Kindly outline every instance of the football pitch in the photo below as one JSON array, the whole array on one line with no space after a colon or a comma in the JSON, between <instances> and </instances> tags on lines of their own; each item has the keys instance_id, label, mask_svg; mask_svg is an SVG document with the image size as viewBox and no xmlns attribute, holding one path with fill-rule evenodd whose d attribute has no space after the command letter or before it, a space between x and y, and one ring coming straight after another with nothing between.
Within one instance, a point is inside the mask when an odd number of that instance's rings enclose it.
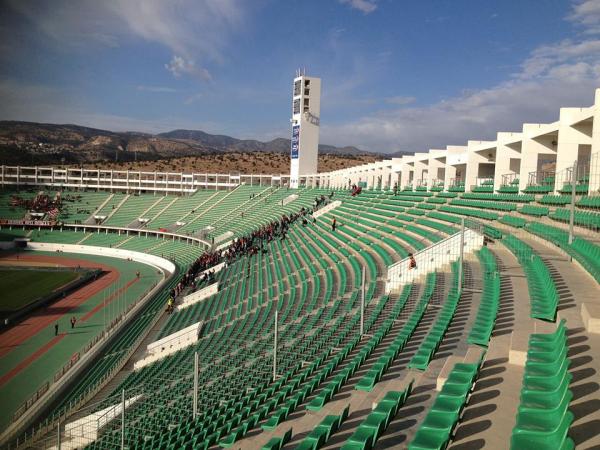
<instances>
[{"instance_id":1,"label":"football pitch","mask_svg":"<svg viewBox=\"0 0 600 450\"><path fill-rule=\"evenodd\" d=\"M0 311L9 312L18 310L74 280L78 278L81 274L73 271L62 270L26 269L6 269L4 268L0 270Z\"/></svg>"}]
</instances>

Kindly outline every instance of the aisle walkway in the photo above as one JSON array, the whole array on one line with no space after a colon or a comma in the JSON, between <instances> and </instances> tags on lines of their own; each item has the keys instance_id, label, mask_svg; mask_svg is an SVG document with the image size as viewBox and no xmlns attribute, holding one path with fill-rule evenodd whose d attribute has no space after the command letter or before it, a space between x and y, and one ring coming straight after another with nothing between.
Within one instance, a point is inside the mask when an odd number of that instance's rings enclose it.
<instances>
[{"instance_id":1,"label":"aisle walkway","mask_svg":"<svg viewBox=\"0 0 600 450\"><path fill-rule=\"evenodd\" d=\"M465 410L462 421L455 432L455 438L449 448L468 450L487 448L502 450L509 448L509 436L514 426L523 372L523 367L508 364L512 330L521 330L532 329L534 323L529 317L529 298L526 278L515 257L499 242L488 246L497 258L501 279L501 294L496 326L486 355L486 359L468 405Z\"/></svg>"}]
</instances>

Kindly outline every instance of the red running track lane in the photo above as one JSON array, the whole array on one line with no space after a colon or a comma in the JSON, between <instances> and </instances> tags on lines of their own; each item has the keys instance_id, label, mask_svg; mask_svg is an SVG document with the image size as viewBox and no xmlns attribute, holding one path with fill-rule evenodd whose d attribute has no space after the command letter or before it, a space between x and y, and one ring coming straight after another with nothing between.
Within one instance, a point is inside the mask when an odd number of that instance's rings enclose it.
<instances>
[{"instance_id":1,"label":"red running track lane","mask_svg":"<svg viewBox=\"0 0 600 450\"><path fill-rule=\"evenodd\" d=\"M48 351L52 347L62 340L66 335L65 333L61 333L56 336L46 344L38 349L33 353L29 356L23 360L8 372L1 377L0 378L0 387L2 386L11 379L28 366L34 361Z\"/></svg>"},{"instance_id":2,"label":"red running track lane","mask_svg":"<svg viewBox=\"0 0 600 450\"><path fill-rule=\"evenodd\" d=\"M80 267L99 268L108 273L74 292L62 299L48 306L38 310L17 325L0 334L0 358L4 356L30 338L68 314L75 308L82 304L94 295L106 288L119 279L120 274L114 267L85 260L69 258L63 258L47 255L26 255L20 254L18 260L34 263L49 263L69 267ZM69 325L65 322L61 325L65 328ZM11 260L9 256L2 261Z\"/></svg>"}]
</instances>

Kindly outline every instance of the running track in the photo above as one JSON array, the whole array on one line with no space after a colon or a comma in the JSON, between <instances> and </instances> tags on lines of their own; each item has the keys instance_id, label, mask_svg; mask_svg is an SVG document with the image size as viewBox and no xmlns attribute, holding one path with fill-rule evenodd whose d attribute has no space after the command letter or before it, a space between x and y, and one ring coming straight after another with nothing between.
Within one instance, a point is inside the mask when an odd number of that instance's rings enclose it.
<instances>
[{"instance_id":1,"label":"running track","mask_svg":"<svg viewBox=\"0 0 600 450\"><path fill-rule=\"evenodd\" d=\"M7 373L0 377L0 387L3 385L44 354L65 337L67 333L60 333L43 346L39 348L32 354L20 362ZM85 322L103 307L111 302L132 285L139 281L137 277L128 282L125 286L122 287L105 300L104 304L99 304L81 318L80 318L79 322Z\"/></svg>"},{"instance_id":2,"label":"running track","mask_svg":"<svg viewBox=\"0 0 600 450\"><path fill-rule=\"evenodd\" d=\"M63 339L66 335L65 333L61 333L55 337L46 344L38 349L32 354L18 363L18 364L0 378L0 386L4 385L7 382L28 366L34 361L48 351L52 347Z\"/></svg>"},{"instance_id":3,"label":"running track","mask_svg":"<svg viewBox=\"0 0 600 450\"><path fill-rule=\"evenodd\" d=\"M27 255L19 254L19 261L27 261L33 263L50 263L68 267L89 267L101 269L107 273L99 278L49 306L37 311L20 323L0 335L0 357L4 356L27 340L66 315L72 310L86 301L91 297L106 288L119 279L120 274L114 267L85 260L42 255ZM127 288L133 283L129 282ZM5 261L11 257L2 259ZM101 308L95 309L94 313Z\"/></svg>"},{"instance_id":4,"label":"running track","mask_svg":"<svg viewBox=\"0 0 600 450\"><path fill-rule=\"evenodd\" d=\"M77 266L100 269L108 273L55 303L36 312L22 322L0 335L0 358L42 330L69 313L72 309L83 303L93 296L119 279L120 273L111 266L78 259L41 255L24 255L20 254L18 260L34 263L48 263L68 267L77 267ZM27 357L0 378L0 387L44 354L65 337L65 333L61 333ZM135 277L105 300L104 304L98 304L79 320L85 322L104 306L112 301L138 281L139 277ZM10 256L3 261L11 260ZM61 312L55 313L53 309Z\"/></svg>"}]
</instances>

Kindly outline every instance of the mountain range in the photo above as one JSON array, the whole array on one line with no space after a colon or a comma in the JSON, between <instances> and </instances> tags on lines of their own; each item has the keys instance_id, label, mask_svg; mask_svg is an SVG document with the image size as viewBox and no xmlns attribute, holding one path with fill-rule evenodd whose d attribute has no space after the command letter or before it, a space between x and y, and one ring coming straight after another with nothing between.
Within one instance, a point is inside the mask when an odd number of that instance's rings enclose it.
<instances>
[{"instance_id":1,"label":"mountain range","mask_svg":"<svg viewBox=\"0 0 600 450\"><path fill-rule=\"evenodd\" d=\"M290 139L278 138L266 142L256 140L240 139L223 135L216 135L197 130L188 130L180 129L158 134L135 132L116 132L69 124L50 124L16 121L0 121L0 160L6 165L63 164L82 164L103 161L122 162L140 160L155 160L231 152L242 153L255 152L288 153L290 148ZM320 154L343 155L355 155L386 156L362 150L352 146L342 147L320 144L319 149Z\"/></svg>"}]
</instances>

